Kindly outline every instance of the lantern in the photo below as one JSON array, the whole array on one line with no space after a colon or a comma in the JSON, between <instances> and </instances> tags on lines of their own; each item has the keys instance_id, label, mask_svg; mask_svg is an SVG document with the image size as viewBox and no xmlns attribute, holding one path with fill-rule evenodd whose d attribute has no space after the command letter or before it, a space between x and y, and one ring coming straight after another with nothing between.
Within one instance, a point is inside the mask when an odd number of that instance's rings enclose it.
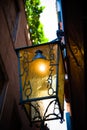
<instances>
[{"instance_id":1,"label":"lantern","mask_svg":"<svg viewBox=\"0 0 87 130\"><path fill-rule=\"evenodd\" d=\"M43 44L35 45L16 49L18 60L19 75L20 85L20 103L24 108L29 120L31 123L40 122L51 120L60 119L61 122L63 122L64 101L64 73L63 60L60 45L60 41L54 41L56 42L51 42Z\"/></svg>"}]
</instances>

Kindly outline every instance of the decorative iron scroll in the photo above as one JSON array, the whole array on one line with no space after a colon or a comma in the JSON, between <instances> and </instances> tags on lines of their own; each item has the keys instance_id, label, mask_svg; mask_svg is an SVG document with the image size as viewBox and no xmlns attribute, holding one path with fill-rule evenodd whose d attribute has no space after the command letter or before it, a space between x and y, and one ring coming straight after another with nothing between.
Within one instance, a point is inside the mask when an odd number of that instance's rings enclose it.
<instances>
[{"instance_id":1,"label":"decorative iron scroll","mask_svg":"<svg viewBox=\"0 0 87 130\"><path fill-rule=\"evenodd\" d=\"M24 76L24 77L23 81L24 79L23 86L23 91L26 97L29 97L30 96L32 92L32 88L30 82L29 78L28 80L29 72L29 61L30 63L29 59L29 55L28 51L24 51L20 57L20 62L22 70L20 74L20 77Z\"/></svg>"},{"instance_id":2,"label":"decorative iron scroll","mask_svg":"<svg viewBox=\"0 0 87 130\"><path fill-rule=\"evenodd\" d=\"M52 86L52 77L53 79L52 75L54 70L53 66L55 66L54 61L54 57L53 48L53 44L50 44L49 46L50 50L49 53L50 67L49 71L50 71L47 81L48 81L47 87L48 89L48 95L53 95L55 92ZM56 63L56 65L57 65L57 64Z\"/></svg>"},{"instance_id":3,"label":"decorative iron scroll","mask_svg":"<svg viewBox=\"0 0 87 130\"><path fill-rule=\"evenodd\" d=\"M27 104L27 106L28 104L30 108L31 106L31 110L30 112L28 108L27 111L28 109L27 113L28 117L31 121L32 122L47 121L51 119L52 120L56 119L60 119L60 123L63 123L64 120L62 116L64 115L61 116L61 112L60 111L58 101L57 103L56 99L52 99L50 100L51 101L47 100L48 103L46 107L47 107L45 111L44 111L42 115L42 111L41 106L40 104L44 102L42 101L38 101ZM26 109L26 108L24 105L25 109ZM31 115L28 114L31 113ZM48 111L51 110L50 112Z\"/></svg>"}]
</instances>

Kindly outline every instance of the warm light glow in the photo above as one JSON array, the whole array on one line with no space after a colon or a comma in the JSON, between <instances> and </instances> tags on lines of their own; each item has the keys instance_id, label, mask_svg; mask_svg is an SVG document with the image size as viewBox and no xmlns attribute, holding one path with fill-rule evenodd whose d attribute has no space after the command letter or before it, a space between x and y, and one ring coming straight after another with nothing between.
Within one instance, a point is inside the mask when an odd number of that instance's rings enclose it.
<instances>
[{"instance_id":1,"label":"warm light glow","mask_svg":"<svg viewBox=\"0 0 87 130\"><path fill-rule=\"evenodd\" d=\"M37 70L38 74L41 74L46 75L48 73L48 69L49 63L47 60L42 59L38 59L38 61L37 59L35 64L36 72Z\"/></svg>"},{"instance_id":2,"label":"warm light glow","mask_svg":"<svg viewBox=\"0 0 87 130\"><path fill-rule=\"evenodd\" d=\"M46 71L46 65L44 64L40 64L39 66L39 70L42 72Z\"/></svg>"},{"instance_id":3,"label":"warm light glow","mask_svg":"<svg viewBox=\"0 0 87 130\"><path fill-rule=\"evenodd\" d=\"M34 60L31 64L31 70L35 75L40 76L46 76L49 72L49 66L50 68L49 63L49 61L44 59L38 59Z\"/></svg>"}]
</instances>

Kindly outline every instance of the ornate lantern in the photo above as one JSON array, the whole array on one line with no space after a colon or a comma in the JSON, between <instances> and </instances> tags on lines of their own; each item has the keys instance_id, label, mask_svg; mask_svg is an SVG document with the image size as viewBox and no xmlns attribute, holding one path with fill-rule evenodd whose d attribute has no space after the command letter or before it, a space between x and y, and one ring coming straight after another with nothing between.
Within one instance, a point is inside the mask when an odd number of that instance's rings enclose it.
<instances>
[{"instance_id":1,"label":"ornate lantern","mask_svg":"<svg viewBox=\"0 0 87 130\"><path fill-rule=\"evenodd\" d=\"M31 123L40 122L41 122L42 125L44 121L59 119L62 123L63 121L64 101L64 70L63 61L60 44L60 41L53 41L55 42L50 42L48 43L30 46L16 49L17 54L18 58L19 77L20 79L20 104L22 104L27 115Z\"/></svg>"}]
</instances>

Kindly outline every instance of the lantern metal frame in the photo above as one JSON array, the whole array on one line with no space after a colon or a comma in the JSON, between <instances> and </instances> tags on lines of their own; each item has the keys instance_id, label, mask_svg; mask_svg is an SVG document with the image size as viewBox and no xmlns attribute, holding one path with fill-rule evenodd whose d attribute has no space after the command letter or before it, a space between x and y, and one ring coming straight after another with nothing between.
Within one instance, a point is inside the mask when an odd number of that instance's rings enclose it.
<instances>
[{"instance_id":1,"label":"lantern metal frame","mask_svg":"<svg viewBox=\"0 0 87 130\"><path fill-rule=\"evenodd\" d=\"M21 79L22 80L21 76L22 76L24 72L22 73L20 73L20 60L21 56L19 56L19 52L22 50L27 50L31 48L37 47L35 48L37 48L41 46L48 45L52 45L52 46L56 44L57 45L58 45L57 55L59 59L59 49L61 54L62 54L63 49L64 51L65 45L61 43L61 38L63 35L63 33L62 33L58 31L57 30L57 35L59 38L58 40L58 38L50 42L44 44L29 46L21 48L17 48L16 51L16 52L18 59L18 66L19 72L20 88L20 103L23 107L29 120L31 125L34 123L39 122L41 122L40 126L44 124L45 121L60 119L60 123L62 123L64 120L64 113L63 115L64 111L63 108L61 108L60 102L58 96L58 87L55 89L57 89L56 91L56 95L51 94L51 96L48 91L48 95L50 96L44 97L34 98L32 99L26 98L24 101L22 97L23 96L22 93L23 89L22 88L22 83ZM38 108L39 107L38 102L42 100L46 100L47 99L51 99L44 113L43 118L41 115ZM27 59L29 58L26 52L26 51L25 52L25 56L23 58L25 59L23 64L26 64L26 68L25 66L24 70L28 75L29 63L31 63L34 59L35 61L35 58L32 60ZM48 110L52 103L54 103L53 113L49 113L51 114L46 115ZM25 80L23 84L28 85L29 85L30 89L28 94L30 97L30 95L32 92L31 84L28 82L28 84L27 83ZM31 110L30 110L31 108L35 110L35 115L33 119L32 121L30 114ZM57 60L57 63L53 65L56 66L57 66L56 74L58 78L59 73L58 72L58 64L59 64ZM54 118L50 118L50 119L47 117L54 115ZM53 55L53 53L50 58L50 61L52 61ZM53 69L52 71L52 67L51 66L50 75L51 76ZM58 109L59 113L55 113L56 109ZM57 87L58 85L58 80L57 78L56 85ZM54 92L53 88L51 88L53 92L54 94ZM48 84L49 82L49 77L48 79ZM43 59L45 58L43 55ZM25 78L28 78L26 77L27 75L26 75ZM52 49L51 47L50 49ZM50 80L52 80L51 78ZM63 59L63 56L62 57ZM27 97L27 94L26 95ZM33 103L34 102L36 103Z\"/></svg>"}]
</instances>

